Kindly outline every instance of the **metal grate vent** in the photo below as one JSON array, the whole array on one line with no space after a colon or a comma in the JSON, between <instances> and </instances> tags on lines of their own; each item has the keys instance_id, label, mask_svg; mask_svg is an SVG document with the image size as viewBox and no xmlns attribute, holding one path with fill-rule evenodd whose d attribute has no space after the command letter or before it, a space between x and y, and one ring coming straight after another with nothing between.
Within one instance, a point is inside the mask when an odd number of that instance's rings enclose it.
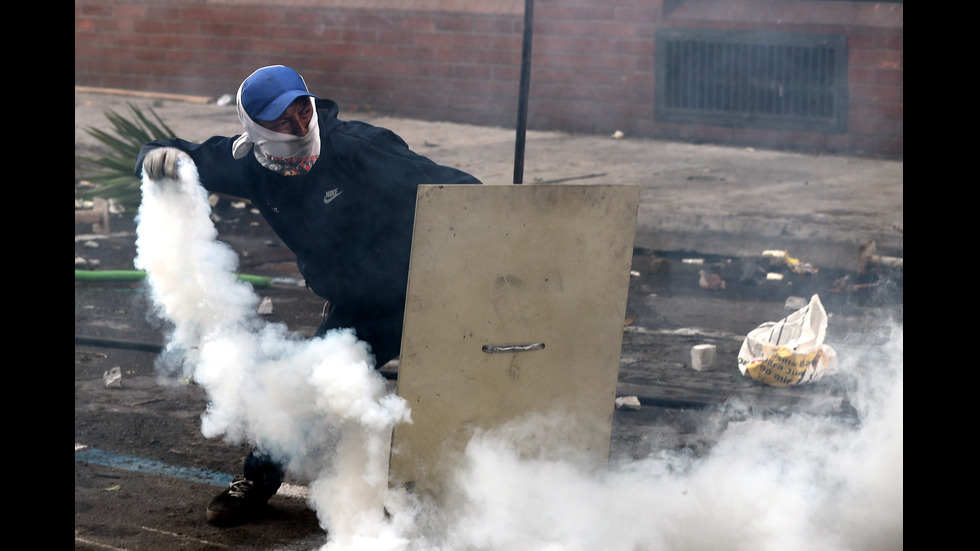
<instances>
[{"instance_id":1,"label":"metal grate vent","mask_svg":"<svg viewBox=\"0 0 980 551\"><path fill-rule=\"evenodd\" d=\"M810 35L690 29L658 30L656 45L655 116L661 121L715 124L837 132L846 132L846 37L835 35Z\"/></svg>"}]
</instances>

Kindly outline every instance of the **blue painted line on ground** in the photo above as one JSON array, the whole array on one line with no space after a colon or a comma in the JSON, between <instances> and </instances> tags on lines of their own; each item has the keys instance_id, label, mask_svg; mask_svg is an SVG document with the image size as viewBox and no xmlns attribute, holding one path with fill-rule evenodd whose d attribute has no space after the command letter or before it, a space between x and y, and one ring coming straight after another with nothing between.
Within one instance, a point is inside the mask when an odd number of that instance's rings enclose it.
<instances>
[{"instance_id":1,"label":"blue painted line on ground","mask_svg":"<svg viewBox=\"0 0 980 551\"><path fill-rule=\"evenodd\" d=\"M221 487L227 487L233 479L233 475L209 470L174 466L157 461L131 456L111 453L102 450L86 448L75 452L75 458L76 462L90 463L115 468L155 475L168 476L194 482L208 484Z\"/></svg>"}]
</instances>

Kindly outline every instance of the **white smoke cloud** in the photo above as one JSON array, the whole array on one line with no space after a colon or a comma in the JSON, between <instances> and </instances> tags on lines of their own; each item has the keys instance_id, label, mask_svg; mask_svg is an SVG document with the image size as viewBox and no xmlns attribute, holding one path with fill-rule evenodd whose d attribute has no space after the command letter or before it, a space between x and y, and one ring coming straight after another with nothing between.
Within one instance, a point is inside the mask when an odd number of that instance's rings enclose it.
<instances>
[{"instance_id":1,"label":"white smoke cloud","mask_svg":"<svg viewBox=\"0 0 980 551\"><path fill-rule=\"evenodd\" d=\"M451 506L439 512L424 545L412 549L583 550L713 551L719 549L755 551L885 551L903 549L903 474L902 335L899 329L889 347L894 355L875 354L878 364L868 365L865 346L843 346L844 368L860 371L860 384L871 390L850 396L861 415L859 425L843 418L808 416L751 417L747 407L733 406L704 428L716 442L708 453L698 458L685 451L662 451L642 460L623 461L601 470L585 469L570 461L522 459L515 443L523 440L505 430L475 438L466 449L466 460L457 475Z\"/></svg>"},{"instance_id":2,"label":"white smoke cloud","mask_svg":"<svg viewBox=\"0 0 980 551\"><path fill-rule=\"evenodd\" d=\"M237 257L232 249L218 240L204 189L199 184L195 165L181 165L179 181L143 182L143 198L138 217L136 266L146 271L156 313L173 325L161 366L169 373L191 378L206 390L209 404L202 418L202 434L232 442L253 444L285 463L290 474L313 481L310 486L311 503L333 542L353 541L370 521L383 526L383 501L387 486L387 460L391 430L396 423L409 421L409 411L404 401L389 393L366 344L348 330L332 331L322 338L308 339L289 334L284 325L264 323L255 313L258 299L249 285L236 278Z\"/></svg>"},{"instance_id":3,"label":"white smoke cloud","mask_svg":"<svg viewBox=\"0 0 980 551\"><path fill-rule=\"evenodd\" d=\"M903 548L903 332L899 323L888 342L837 344L839 372L855 381L849 397L861 422L805 415L761 417L734 403L703 428L715 443L706 454L666 449L641 460L621 461L599 470L559 453L527 457L528 429L542 434L557 428L555 419L517 419L512 425L477 435L468 443L448 493L439 504L386 486L391 427L411 419L407 405L386 388L365 345L349 332L337 331L322 339L295 338L280 326L254 319L256 296L232 275L238 263L232 251L218 242L193 166L184 166L181 185L168 187L145 183L139 222L138 265L147 270L159 313L175 325L170 349L189 353L180 368L208 391L210 404L202 419L205 435L255 443L289 459L289 469L310 478L311 503L329 537L321 551L591 550L656 551L746 550L757 551L889 551Z\"/></svg>"}]
</instances>

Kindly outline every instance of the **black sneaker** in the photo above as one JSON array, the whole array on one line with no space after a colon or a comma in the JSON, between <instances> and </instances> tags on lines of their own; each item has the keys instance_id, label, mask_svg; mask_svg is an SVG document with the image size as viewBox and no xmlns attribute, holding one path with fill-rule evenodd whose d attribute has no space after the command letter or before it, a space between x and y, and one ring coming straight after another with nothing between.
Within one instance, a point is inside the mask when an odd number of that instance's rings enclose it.
<instances>
[{"instance_id":1,"label":"black sneaker","mask_svg":"<svg viewBox=\"0 0 980 551\"><path fill-rule=\"evenodd\" d=\"M221 525L225 526L238 524L248 521L264 508L271 497L275 492L271 492L259 486L253 481L247 479L241 475L236 475L229 487L214 497L207 507L207 522L214 525Z\"/></svg>"}]
</instances>

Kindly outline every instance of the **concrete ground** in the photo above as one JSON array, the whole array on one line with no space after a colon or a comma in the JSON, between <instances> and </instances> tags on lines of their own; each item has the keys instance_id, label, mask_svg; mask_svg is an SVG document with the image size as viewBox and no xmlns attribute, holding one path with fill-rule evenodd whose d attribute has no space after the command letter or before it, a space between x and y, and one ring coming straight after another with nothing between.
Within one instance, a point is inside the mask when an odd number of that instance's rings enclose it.
<instances>
[{"instance_id":1,"label":"concrete ground","mask_svg":"<svg viewBox=\"0 0 980 551\"><path fill-rule=\"evenodd\" d=\"M523 183L560 182L639 185L642 189L636 243L639 248L670 251L689 250L728 256L751 256L770 249L787 250L792 256L821 267L854 269L859 245L874 240L882 254L901 258L903 249L903 161L824 155L812 155L737 147L539 131L531 130L526 135ZM516 131L509 129L390 118L372 113L346 112L341 105L340 118L360 120L388 128L402 136L414 150L440 163L459 167L489 184L514 183ZM216 135L235 135L241 131L234 106L146 98L116 94L75 93L75 150L85 150L97 144L84 130L105 125L105 110L128 114L127 104L151 108L180 136L195 142Z\"/></svg>"},{"instance_id":2,"label":"concrete ground","mask_svg":"<svg viewBox=\"0 0 980 551\"><path fill-rule=\"evenodd\" d=\"M900 549L902 545L902 270L879 266L858 254L861 246L874 241L878 254L893 260L903 257L903 162L592 136L530 131L525 152L524 183L615 183L641 186L641 198L617 395L632 404L615 411L609 472L596 475L556 463L543 470L497 454L480 472L466 473L474 489L455 510L421 515L393 541L365 531L363 549L696 549L728 547L799 549ZM201 417L211 399L203 387L161 375L156 364L167 330L154 318L141 282L79 282L76 278L75 415L75 549L318 549L332 539L307 499L310 479L291 479L260 521L223 530L204 524L204 505L240 468L247 446L202 436ZM765 386L741 375L734 362L745 335L759 324L789 315L793 301L818 293L831 316L826 340L838 350L840 372L813 384L788 389ZM515 157L513 130L387 118L370 113L344 113L340 116L389 127L431 159L465 169L490 184L511 184ZM98 147L83 129L104 124L104 110L125 112L127 103L151 107L182 137L193 140L239 132L234 107L114 94L76 93L76 153L86 154ZM292 258L257 216L226 201L215 207L218 233L239 255L242 271L288 282L298 277ZM132 270L136 226L131 212L113 215L109 235L96 233L88 222L76 223L76 269ZM318 323L320 302L301 286L277 284L255 290L275 306L264 318L307 336ZM782 250L815 269L802 275L764 264L763 251ZM692 346L706 343L717 346L718 363L708 371L692 370ZM729 282L724 290L701 288L698 275L707 265ZM747 268L759 263L783 279L746 279ZM122 384L107 387L105 374L118 367ZM334 548L357 548L332 540Z\"/></svg>"}]
</instances>

